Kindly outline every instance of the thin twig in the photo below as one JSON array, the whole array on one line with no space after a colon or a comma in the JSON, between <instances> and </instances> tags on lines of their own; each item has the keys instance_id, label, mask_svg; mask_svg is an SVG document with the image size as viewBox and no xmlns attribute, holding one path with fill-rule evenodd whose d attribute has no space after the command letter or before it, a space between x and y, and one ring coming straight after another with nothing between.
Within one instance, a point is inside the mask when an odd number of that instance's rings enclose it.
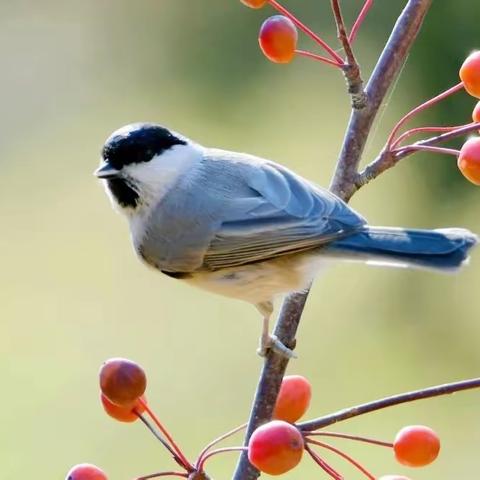
<instances>
[{"instance_id":1,"label":"thin twig","mask_svg":"<svg viewBox=\"0 0 480 480\"><path fill-rule=\"evenodd\" d=\"M335 470L325 461L312 449L310 448L308 444L305 444L305 449L310 455L313 460L330 476L335 480L343 480L343 476L341 475Z\"/></svg>"},{"instance_id":2,"label":"thin twig","mask_svg":"<svg viewBox=\"0 0 480 480\"><path fill-rule=\"evenodd\" d=\"M396 135L403 125L405 125L408 121L421 112L427 109L448 97L464 89L463 81L441 93L416 107L401 118L399 122L395 126L392 130L388 138L387 143L387 149L391 150L392 145L395 139Z\"/></svg>"},{"instance_id":3,"label":"thin twig","mask_svg":"<svg viewBox=\"0 0 480 480\"><path fill-rule=\"evenodd\" d=\"M221 448L211 451L204 455L197 467L199 471L203 471L205 462L210 458L216 455L225 453L230 452L245 452L248 450L247 447L223 447L225 448Z\"/></svg>"},{"instance_id":4,"label":"thin twig","mask_svg":"<svg viewBox=\"0 0 480 480\"><path fill-rule=\"evenodd\" d=\"M353 111L349 124L341 153L337 163L335 174L330 187L332 191L345 200L349 200L357 189L356 178L359 163L375 118L390 88L399 74L405 62L409 52L418 34L426 14L431 5L431 0L409 0L397 22L366 87L368 102L366 108Z\"/></svg>"},{"instance_id":5,"label":"thin twig","mask_svg":"<svg viewBox=\"0 0 480 480\"><path fill-rule=\"evenodd\" d=\"M442 133L451 132L470 125L474 125L471 123L469 124L460 125L454 126L432 126L418 127L408 130L398 137L392 144L392 149L400 148L401 143L402 143L408 138L414 135L422 133Z\"/></svg>"},{"instance_id":6,"label":"thin twig","mask_svg":"<svg viewBox=\"0 0 480 480\"><path fill-rule=\"evenodd\" d=\"M342 65L335 61L321 55L316 54L312 52L299 49L298 49L294 51L297 55L313 59L334 67L339 68L343 68L343 65Z\"/></svg>"},{"instance_id":7,"label":"thin twig","mask_svg":"<svg viewBox=\"0 0 480 480\"><path fill-rule=\"evenodd\" d=\"M432 0L409 0L398 20L370 79L367 86L368 99L366 108L353 111L342 149L329 190L348 202L357 189L356 184L358 166L374 120L389 89L399 74L423 22ZM256 427L271 419L282 380L289 360L270 350L266 358L258 384L246 432L245 446ZM307 292L293 294L285 300L276 324L274 333L280 341L290 348L294 348L296 334L308 294ZM240 457L232 480L256 480L260 474L249 462L247 454L243 453Z\"/></svg>"},{"instance_id":8,"label":"thin twig","mask_svg":"<svg viewBox=\"0 0 480 480\"><path fill-rule=\"evenodd\" d=\"M364 5L361 10L352 28L348 38L351 45L355 42L357 34L367 15L369 11L373 5L373 0L366 0Z\"/></svg>"},{"instance_id":9,"label":"thin twig","mask_svg":"<svg viewBox=\"0 0 480 480\"><path fill-rule=\"evenodd\" d=\"M319 431L321 432L309 432L305 434L308 438L313 436L313 437L317 436L337 438L345 439L381 446L391 448L394 446L391 442L385 442L374 439L353 435L334 432Z\"/></svg>"},{"instance_id":10,"label":"thin twig","mask_svg":"<svg viewBox=\"0 0 480 480\"><path fill-rule=\"evenodd\" d=\"M357 175L355 182L355 189L357 190L361 188L377 177L382 173L396 165L401 160L417 152L424 147L431 147L466 135L480 129L480 123L473 123L452 131L417 142L400 148L394 152L382 151L378 157L365 167L365 169Z\"/></svg>"},{"instance_id":11,"label":"thin twig","mask_svg":"<svg viewBox=\"0 0 480 480\"><path fill-rule=\"evenodd\" d=\"M375 480L375 477L358 462L351 457L340 450L328 444L314 440L309 440L309 443L316 445L331 451L336 454L345 459L365 475L370 480Z\"/></svg>"},{"instance_id":12,"label":"thin twig","mask_svg":"<svg viewBox=\"0 0 480 480\"><path fill-rule=\"evenodd\" d=\"M285 8L275 0L268 0L271 6L277 10L292 21L295 25L319 45L327 52L329 53L334 60L340 64L343 64L343 59L320 37L316 34L309 28L297 19L290 11Z\"/></svg>"},{"instance_id":13,"label":"thin twig","mask_svg":"<svg viewBox=\"0 0 480 480\"><path fill-rule=\"evenodd\" d=\"M237 433L246 428L247 424L243 424L231 430L215 439L208 444L204 448L199 455L195 464L197 467L202 461L207 452L216 445L222 441L232 436Z\"/></svg>"},{"instance_id":14,"label":"thin twig","mask_svg":"<svg viewBox=\"0 0 480 480\"><path fill-rule=\"evenodd\" d=\"M177 454L173 449L166 441L160 433L156 431L150 423L143 415L139 414L138 417L147 428L154 436L169 452L172 456L176 463L183 467L184 466L182 461Z\"/></svg>"},{"instance_id":15,"label":"thin twig","mask_svg":"<svg viewBox=\"0 0 480 480\"><path fill-rule=\"evenodd\" d=\"M165 477L175 477L188 478L188 474L180 472L176 472L170 471L172 472L160 472L140 477L139 477L134 480L148 480L156 478Z\"/></svg>"},{"instance_id":16,"label":"thin twig","mask_svg":"<svg viewBox=\"0 0 480 480\"><path fill-rule=\"evenodd\" d=\"M147 403L140 399L143 407L161 433L166 439L176 453L183 467L188 471L194 471L193 467L185 456L182 451L166 428L163 425L151 409Z\"/></svg>"},{"instance_id":17,"label":"thin twig","mask_svg":"<svg viewBox=\"0 0 480 480\"><path fill-rule=\"evenodd\" d=\"M388 397L349 408L309 421L297 424L297 427L304 432L311 432L345 420L393 406L413 401L447 395L466 390L480 388L480 377L472 379L441 385L400 394Z\"/></svg>"},{"instance_id":18,"label":"thin twig","mask_svg":"<svg viewBox=\"0 0 480 480\"><path fill-rule=\"evenodd\" d=\"M337 27L337 35L339 40L343 47L347 61L343 68L348 87L348 92L351 96L353 109L360 110L366 107L367 101L367 97L363 87L363 81L360 72L360 68L353 52L350 41L348 37L341 9L339 0L331 0L332 9Z\"/></svg>"}]
</instances>

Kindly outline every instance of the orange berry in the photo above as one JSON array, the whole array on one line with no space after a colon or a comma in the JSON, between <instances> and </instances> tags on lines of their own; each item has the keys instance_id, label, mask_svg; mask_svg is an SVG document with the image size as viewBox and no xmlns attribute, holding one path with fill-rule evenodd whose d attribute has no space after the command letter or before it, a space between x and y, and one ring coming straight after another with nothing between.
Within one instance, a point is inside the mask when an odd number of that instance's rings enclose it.
<instances>
[{"instance_id":1,"label":"orange berry","mask_svg":"<svg viewBox=\"0 0 480 480\"><path fill-rule=\"evenodd\" d=\"M309 406L312 394L311 391L311 385L305 377L297 375L284 376L281 386L275 407L273 415L275 419L283 420L291 423L295 422L304 415Z\"/></svg>"},{"instance_id":2,"label":"orange berry","mask_svg":"<svg viewBox=\"0 0 480 480\"><path fill-rule=\"evenodd\" d=\"M248 456L249 460L258 470L271 475L280 475L294 468L300 461L302 457L304 449L304 441L301 433L292 425L286 422L278 420L274 420L256 429L250 439L248 447Z\"/></svg>"},{"instance_id":3,"label":"orange berry","mask_svg":"<svg viewBox=\"0 0 480 480\"><path fill-rule=\"evenodd\" d=\"M480 102L478 102L475 107L472 113L472 117L473 121L477 123L480 122Z\"/></svg>"},{"instance_id":4,"label":"orange berry","mask_svg":"<svg viewBox=\"0 0 480 480\"><path fill-rule=\"evenodd\" d=\"M462 81L464 85L466 91L471 95L477 98L480 98L480 51L475 51L467 57L460 69L459 74Z\"/></svg>"},{"instance_id":5,"label":"orange berry","mask_svg":"<svg viewBox=\"0 0 480 480\"><path fill-rule=\"evenodd\" d=\"M112 402L117 405L125 407L131 407L144 394L146 387L146 376L144 371L139 365L132 361L120 358L113 358L105 362L100 369L100 387L103 394Z\"/></svg>"},{"instance_id":6,"label":"orange berry","mask_svg":"<svg viewBox=\"0 0 480 480\"><path fill-rule=\"evenodd\" d=\"M298 38L298 33L296 27L292 21L286 17L281 15L277 15L269 18L262 24L259 35L259 43L262 50L266 57L273 62L278 63L290 63L294 57Z\"/></svg>"},{"instance_id":7,"label":"orange berry","mask_svg":"<svg viewBox=\"0 0 480 480\"><path fill-rule=\"evenodd\" d=\"M247 6L254 9L259 9L263 7L267 2L267 0L240 0L241 2L242 3Z\"/></svg>"},{"instance_id":8,"label":"orange berry","mask_svg":"<svg viewBox=\"0 0 480 480\"><path fill-rule=\"evenodd\" d=\"M73 467L67 474L65 480L108 480L107 476L102 470L95 466L90 464L80 464Z\"/></svg>"},{"instance_id":9,"label":"orange berry","mask_svg":"<svg viewBox=\"0 0 480 480\"><path fill-rule=\"evenodd\" d=\"M138 414L142 414L145 410L144 404L139 400L141 399L146 404L146 399L144 395L137 400L133 406L129 407L125 407L117 405L113 403L102 393L101 393L100 397L102 405L106 413L111 417L121 422L130 423L135 422L138 418Z\"/></svg>"},{"instance_id":10,"label":"orange berry","mask_svg":"<svg viewBox=\"0 0 480 480\"><path fill-rule=\"evenodd\" d=\"M425 426L418 425L405 427L399 431L394 440L394 450L395 456L399 463L411 467L420 467L425 466L433 462L438 456L440 448L440 441L438 435L433 430Z\"/></svg>"},{"instance_id":11,"label":"orange berry","mask_svg":"<svg viewBox=\"0 0 480 480\"><path fill-rule=\"evenodd\" d=\"M457 162L458 167L463 175L471 182L476 185L480 185L480 137L474 137L465 142L460 151Z\"/></svg>"}]
</instances>

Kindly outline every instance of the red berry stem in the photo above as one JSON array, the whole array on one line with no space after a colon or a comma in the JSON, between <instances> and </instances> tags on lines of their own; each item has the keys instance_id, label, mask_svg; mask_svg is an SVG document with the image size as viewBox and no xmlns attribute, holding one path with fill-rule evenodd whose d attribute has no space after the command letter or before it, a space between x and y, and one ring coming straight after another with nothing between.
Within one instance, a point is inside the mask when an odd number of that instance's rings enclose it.
<instances>
[{"instance_id":1,"label":"red berry stem","mask_svg":"<svg viewBox=\"0 0 480 480\"><path fill-rule=\"evenodd\" d=\"M308 439L307 442L329 450L345 459L360 471L370 480L376 480L376 477L372 474L364 467L358 462L348 455L342 451L328 444L314 440Z\"/></svg>"},{"instance_id":2,"label":"red berry stem","mask_svg":"<svg viewBox=\"0 0 480 480\"><path fill-rule=\"evenodd\" d=\"M169 452L173 457L173 458L180 466L185 467L184 463L170 445L166 441L159 432L157 432L147 419L142 415L138 415L138 417L147 428L155 437Z\"/></svg>"},{"instance_id":3,"label":"red berry stem","mask_svg":"<svg viewBox=\"0 0 480 480\"><path fill-rule=\"evenodd\" d=\"M401 153L403 149L409 149L409 151L427 151L435 153L451 155L458 157L461 151L454 149L447 148L425 145L414 144L398 149L392 150L392 154Z\"/></svg>"},{"instance_id":4,"label":"red berry stem","mask_svg":"<svg viewBox=\"0 0 480 480\"><path fill-rule=\"evenodd\" d=\"M326 462L315 452L307 445L309 444L305 444L305 449L309 454L314 461L330 476L335 480L344 480L342 475L341 475L335 470Z\"/></svg>"},{"instance_id":5,"label":"red berry stem","mask_svg":"<svg viewBox=\"0 0 480 480\"><path fill-rule=\"evenodd\" d=\"M149 480L154 478L165 477L169 476L174 477L188 478L188 474L180 472L177 472L172 471L168 472L160 472L140 477L139 477L134 480Z\"/></svg>"},{"instance_id":6,"label":"red berry stem","mask_svg":"<svg viewBox=\"0 0 480 480\"><path fill-rule=\"evenodd\" d=\"M204 455L200 462L196 466L198 470L199 471L203 471L204 463L205 465L206 460L216 455L228 452L241 452L248 451L248 447L223 447L225 448L220 448L209 452Z\"/></svg>"},{"instance_id":7,"label":"red berry stem","mask_svg":"<svg viewBox=\"0 0 480 480\"><path fill-rule=\"evenodd\" d=\"M396 149L403 141L412 136L420 133L445 132L451 132L455 130L469 126L475 124L471 123L463 125L455 126L442 126L422 127L414 128L409 130L405 132L401 135L394 141L392 145L392 149Z\"/></svg>"},{"instance_id":8,"label":"red berry stem","mask_svg":"<svg viewBox=\"0 0 480 480\"><path fill-rule=\"evenodd\" d=\"M170 434L163 425L155 414L143 400L139 399L145 409L145 411L151 418L157 427L165 437L172 447L178 456L181 462L183 467L188 471L193 471L194 469L183 453Z\"/></svg>"},{"instance_id":9,"label":"red berry stem","mask_svg":"<svg viewBox=\"0 0 480 480\"><path fill-rule=\"evenodd\" d=\"M448 97L457 92L464 89L463 81L448 89L440 94L425 102L415 108L409 112L396 124L387 140L386 147L387 150L390 151L394 142L396 135L402 126L408 121L416 115Z\"/></svg>"},{"instance_id":10,"label":"red berry stem","mask_svg":"<svg viewBox=\"0 0 480 480\"><path fill-rule=\"evenodd\" d=\"M330 54L333 59L337 62L339 66L344 65L344 62L341 56L336 53L334 49L330 47L327 43L304 24L288 10L285 8L275 0L268 0L268 2L271 6L277 10L292 21L295 25L307 35L309 36L327 52Z\"/></svg>"},{"instance_id":11,"label":"red berry stem","mask_svg":"<svg viewBox=\"0 0 480 480\"><path fill-rule=\"evenodd\" d=\"M416 146L420 146L424 145L431 146L441 143L466 135L479 129L480 127L480 123L471 123L457 128L453 130L434 137L431 137L421 141L417 142L412 145L399 148L397 155L401 155L404 156L414 151Z\"/></svg>"},{"instance_id":12,"label":"red berry stem","mask_svg":"<svg viewBox=\"0 0 480 480\"><path fill-rule=\"evenodd\" d=\"M320 436L347 439L360 442L367 443L390 448L393 448L393 443L389 442L385 442L374 439L358 436L340 433L334 432L329 432L324 431L320 432L306 433L307 442L310 437L315 436Z\"/></svg>"},{"instance_id":13,"label":"red berry stem","mask_svg":"<svg viewBox=\"0 0 480 480\"><path fill-rule=\"evenodd\" d=\"M326 57L307 51L303 50L298 50L298 49L294 52L298 55L310 58L335 67L340 68L343 66L343 65Z\"/></svg>"},{"instance_id":14,"label":"red berry stem","mask_svg":"<svg viewBox=\"0 0 480 480\"><path fill-rule=\"evenodd\" d=\"M395 150L395 155L390 151L383 150L380 155L366 166L357 176L355 182L355 187L357 190L367 184L374 179L387 170L395 166L401 160L418 151L414 147L423 145L430 146L434 146L468 134L472 132L477 131L480 127L480 123L473 123L454 130L417 142L410 146L405 146L399 149Z\"/></svg>"},{"instance_id":15,"label":"red berry stem","mask_svg":"<svg viewBox=\"0 0 480 480\"><path fill-rule=\"evenodd\" d=\"M210 449L222 441L230 437L246 428L247 424L246 423L239 426L220 436L212 441L202 450L197 459L195 463L197 466L202 463L204 457Z\"/></svg>"},{"instance_id":16,"label":"red berry stem","mask_svg":"<svg viewBox=\"0 0 480 480\"><path fill-rule=\"evenodd\" d=\"M353 44L356 38L357 34L367 15L369 11L373 5L373 0L366 0L364 5L361 10L354 24L348 37L350 44Z\"/></svg>"},{"instance_id":17,"label":"red berry stem","mask_svg":"<svg viewBox=\"0 0 480 480\"><path fill-rule=\"evenodd\" d=\"M352 407L309 421L300 423L296 425L303 433L314 431L336 423L342 421L386 408L413 401L451 394L462 391L473 389L480 388L480 377L472 379L435 386L388 397Z\"/></svg>"}]
</instances>

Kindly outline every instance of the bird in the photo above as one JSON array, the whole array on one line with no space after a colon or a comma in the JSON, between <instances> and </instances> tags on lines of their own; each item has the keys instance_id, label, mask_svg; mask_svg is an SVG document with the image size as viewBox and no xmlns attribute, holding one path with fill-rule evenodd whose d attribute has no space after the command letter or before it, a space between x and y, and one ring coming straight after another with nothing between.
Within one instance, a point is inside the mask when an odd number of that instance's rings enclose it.
<instances>
[{"instance_id":1,"label":"bird","mask_svg":"<svg viewBox=\"0 0 480 480\"><path fill-rule=\"evenodd\" d=\"M337 196L279 164L253 155L206 147L164 126L153 123L133 123L118 129L108 137L102 149L100 165L93 174L103 182L114 209L127 218L135 252L143 262L170 277L205 290L253 304L264 318L258 353L265 357L270 349L288 357L295 354L268 331L275 298L306 290L325 265L336 260L350 260L391 266L453 272L469 261L469 251L478 241L477 236L466 229L454 228L427 230L370 226L364 218Z\"/></svg>"}]
</instances>

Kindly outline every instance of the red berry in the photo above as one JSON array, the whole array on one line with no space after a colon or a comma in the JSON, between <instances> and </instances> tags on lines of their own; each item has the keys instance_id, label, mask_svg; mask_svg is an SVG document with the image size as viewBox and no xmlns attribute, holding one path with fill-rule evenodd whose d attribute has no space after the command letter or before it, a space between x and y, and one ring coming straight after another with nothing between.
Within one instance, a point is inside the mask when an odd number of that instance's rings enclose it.
<instances>
[{"instance_id":1,"label":"red berry","mask_svg":"<svg viewBox=\"0 0 480 480\"><path fill-rule=\"evenodd\" d=\"M466 91L471 95L475 97L480 98L480 51L475 51L467 57L460 69L459 74L462 81L464 85Z\"/></svg>"},{"instance_id":2,"label":"red berry","mask_svg":"<svg viewBox=\"0 0 480 480\"><path fill-rule=\"evenodd\" d=\"M140 399L146 404L146 400L145 396L140 397L133 406L127 407L120 406L113 403L101 392L100 398L104 409L107 414L111 417L121 422L130 423L135 422L138 418L138 414L142 414L145 410L145 406L143 404Z\"/></svg>"},{"instance_id":3,"label":"red berry","mask_svg":"<svg viewBox=\"0 0 480 480\"><path fill-rule=\"evenodd\" d=\"M250 439L248 449L248 457L251 464L261 471L271 475L280 475L294 468L300 461L302 457L304 449L304 441L300 432L292 425L286 422L278 420L274 420L256 429Z\"/></svg>"},{"instance_id":4,"label":"red berry","mask_svg":"<svg viewBox=\"0 0 480 480\"><path fill-rule=\"evenodd\" d=\"M473 121L477 123L480 122L480 102L478 102L475 107L472 113L472 117Z\"/></svg>"},{"instance_id":5,"label":"red berry","mask_svg":"<svg viewBox=\"0 0 480 480\"><path fill-rule=\"evenodd\" d=\"M282 382L273 415L275 419L283 420L291 423L295 422L304 415L309 406L311 398L311 386L309 382L305 377L297 375L292 375L290 376L285 376Z\"/></svg>"},{"instance_id":6,"label":"red berry","mask_svg":"<svg viewBox=\"0 0 480 480\"><path fill-rule=\"evenodd\" d=\"M243 4L251 8L258 9L264 7L267 2L267 0L240 0Z\"/></svg>"},{"instance_id":7,"label":"red berry","mask_svg":"<svg viewBox=\"0 0 480 480\"><path fill-rule=\"evenodd\" d=\"M294 56L298 38L298 32L293 22L285 16L278 15L268 18L261 27L259 35L259 43L262 50L266 57L273 62L278 63L290 63Z\"/></svg>"},{"instance_id":8,"label":"red berry","mask_svg":"<svg viewBox=\"0 0 480 480\"><path fill-rule=\"evenodd\" d=\"M476 185L480 185L480 137L475 137L466 141L462 147L457 162L458 167L464 176L471 182Z\"/></svg>"},{"instance_id":9,"label":"red berry","mask_svg":"<svg viewBox=\"0 0 480 480\"><path fill-rule=\"evenodd\" d=\"M146 387L146 376L144 371L139 365L132 361L120 358L115 358L106 361L102 366L100 370L100 387L103 394L114 404L125 407L131 407L144 394Z\"/></svg>"},{"instance_id":10,"label":"red berry","mask_svg":"<svg viewBox=\"0 0 480 480\"><path fill-rule=\"evenodd\" d=\"M107 476L102 470L95 466L90 464L80 464L73 467L67 474L65 480L108 480Z\"/></svg>"},{"instance_id":11,"label":"red berry","mask_svg":"<svg viewBox=\"0 0 480 480\"><path fill-rule=\"evenodd\" d=\"M396 458L401 464L411 467L419 467L427 465L433 462L438 456L440 448L440 441L438 435L431 429L425 426L408 426L399 431L394 441L394 450Z\"/></svg>"}]
</instances>

